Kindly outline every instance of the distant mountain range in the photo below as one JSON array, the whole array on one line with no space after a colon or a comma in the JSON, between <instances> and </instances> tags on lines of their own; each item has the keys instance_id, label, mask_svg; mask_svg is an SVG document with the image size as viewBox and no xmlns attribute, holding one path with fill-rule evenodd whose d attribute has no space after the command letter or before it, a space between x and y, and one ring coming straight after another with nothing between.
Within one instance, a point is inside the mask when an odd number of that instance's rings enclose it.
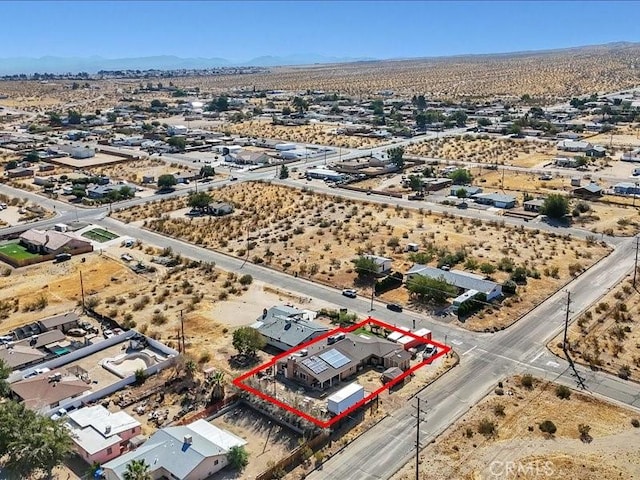
<instances>
[{"instance_id":1,"label":"distant mountain range","mask_svg":"<svg viewBox=\"0 0 640 480\"><path fill-rule=\"evenodd\" d=\"M26 57L0 58L0 75L44 73L60 74L86 72L92 74L102 70L163 70L227 68L253 66L258 67L287 66L378 61L382 59L366 58L334 57L308 53L283 56L263 56L240 62L236 62L221 58L205 58L201 57L187 58L169 55L111 59L98 56L84 57L65 57L47 56L38 58ZM606 44L532 51L486 54L471 54L448 56L412 58L399 58L393 60L420 60L447 59L520 56L572 52L603 51L601 50L617 51L640 47L640 43L626 42L615 42Z\"/></svg>"},{"instance_id":2,"label":"distant mountain range","mask_svg":"<svg viewBox=\"0 0 640 480\"><path fill-rule=\"evenodd\" d=\"M266 67L288 65L299 65L337 63L343 63L374 60L370 58L357 58L333 57L314 54L294 54L286 56L263 56L240 62L235 62L222 58L184 58L170 55L111 59L98 56L84 57L64 57L48 56L36 58L26 57L0 58L0 75L44 73L75 73L80 72L95 73L101 70L147 70L208 69L208 68L249 66Z\"/></svg>"}]
</instances>

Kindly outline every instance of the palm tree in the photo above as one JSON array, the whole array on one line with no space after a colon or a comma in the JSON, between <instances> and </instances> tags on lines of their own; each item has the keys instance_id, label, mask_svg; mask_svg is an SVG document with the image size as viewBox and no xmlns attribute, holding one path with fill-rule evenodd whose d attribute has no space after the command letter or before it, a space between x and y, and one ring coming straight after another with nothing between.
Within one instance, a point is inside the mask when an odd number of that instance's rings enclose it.
<instances>
[{"instance_id":1,"label":"palm tree","mask_svg":"<svg viewBox=\"0 0 640 480\"><path fill-rule=\"evenodd\" d=\"M133 460L127 464L126 469L123 476L124 480L152 480L152 477L149 471L150 466L143 460Z\"/></svg>"},{"instance_id":2,"label":"palm tree","mask_svg":"<svg viewBox=\"0 0 640 480\"><path fill-rule=\"evenodd\" d=\"M191 359L190 359L186 361L184 367L186 375L187 373L188 378L192 379L194 375L197 368L197 366L195 362Z\"/></svg>"},{"instance_id":3,"label":"palm tree","mask_svg":"<svg viewBox=\"0 0 640 480\"><path fill-rule=\"evenodd\" d=\"M224 399L225 395L225 376L224 372L220 371L216 371L212 376L210 381L213 385L211 396L211 403L215 403Z\"/></svg>"}]
</instances>

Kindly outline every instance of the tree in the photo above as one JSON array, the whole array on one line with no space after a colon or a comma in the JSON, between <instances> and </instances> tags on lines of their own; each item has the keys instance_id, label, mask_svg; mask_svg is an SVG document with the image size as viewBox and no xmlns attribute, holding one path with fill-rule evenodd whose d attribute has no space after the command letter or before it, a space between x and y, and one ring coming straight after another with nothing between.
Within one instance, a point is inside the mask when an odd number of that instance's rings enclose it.
<instances>
[{"instance_id":1,"label":"tree","mask_svg":"<svg viewBox=\"0 0 640 480\"><path fill-rule=\"evenodd\" d=\"M562 219L569 211L569 200L561 194L551 194L545 198L545 199L540 212L550 218L557 219Z\"/></svg>"},{"instance_id":2,"label":"tree","mask_svg":"<svg viewBox=\"0 0 640 480\"><path fill-rule=\"evenodd\" d=\"M69 431L62 423L40 415L13 401L6 401L0 405L0 456L6 456L5 468L20 478L26 478L39 471L45 473L50 477L53 469L62 462L67 455L71 452L72 444Z\"/></svg>"},{"instance_id":3,"label":"tree","mask_svg":"<svg viewBox=\"0 0 640 480\"><path fill-rule=\"evenodd\" d=\"M109 123L113 123L117 122L118 117L117 113L113 112L108 112L107 115L107 120Z\"/></svg>"},{"instance_id":4,"label":"tree","mask_svg":"<svg viewBox=\"0 0 640 480\"><path fill-rule=\"evenodd\" d=\"M289 176L289 171L287 166L286 165L282 165L280 170L279 177L281 179L287 179Z\"/></svg>"},{"instance_id":5,"label":"tree","mask_svg":"<svg viewBox=\"0 0 640 480\"><path fill-rule=\"evenodd\" d=\"M453 181L453 184L458 185L466 185L470 184L472 180L472 176L469 171L463 168L460 168L449 174L449 178Z\"/></svg>"},{"instance_id":6,"label":"tree","mask_svg":"<svg viewBox=\"0 0 640 480\"><path fill-rule=\"evenodd\" d=\"M421 177L417 175L410 175L409 178L409 187L410 187L412 191L422 192L423 188L423 182Z\"/></svg>"},{"instance_id":7,"label":"tree","mask_svg":"<svg viewBox=\"0 0 640 480\"><path fill-rule=\"evenodd\" d=\"M420 111L415 117L416 125L418 128L423 130L426 128L427 122L427 116L424 112Z\"/></svg>"},{"instance_id":8,"label":"tree","mask_svg":"<svg viewBox=\"0 0 640 480\"><path fill-rule=\"evenodd\" d=\"M17 168L18 162L14 160L10 161L5 164L5 170L9 170Z\"/></svg>"},{"instance_id":9,"label":"tree","mask_svg":"<svg viewBox=\"0 0 640 480\"><path fill-rule=\"evenodd\" d=\"M6 381L10 374L11 374L12 370L1 358L0 361L0 397L5 397L9 395L10 390L8 382Z\"/></svg>"},{"instance_id":10,"label":"tree","mask_svg":"<svg viewBox=\"0 0 640 480\"><path fill-rule=\"evenodd\" d=\"M387 152L392 162L398 169L402 169L404 166L404 157L403 159L404 151L404 147L393 147L395 148L390 148Z\"/></svg>"},{"instance_id":11,"label":"tree","mask_svg":"<svg viewBox=\"0 0 640 480\"><path fill-rule=\"evenodd\" d=\"M159 176L157 184L160 189L163 190L171 189L173 187L177 184L177 179L171 174L164 174Z\"/></svg>"},{"instance_id":12,"label":"tree","mask_svg":"<svg viewBox=\"0 0 640 480\"><path fill-rule=\"evenodd\" d=\"M235 469L241 471L248 465L248 459L249 455L243 446L232 446L227 454L227 459L229 464Z\"/></svg>"},{"instance_id":13,"label":"tree","mask_svg":"<svg viewBox=\"0 0 640 480\"><path fill-rule=\"evenodd\" d=\"M134 188L127 185L123 186L118 190L115 191L118 192L120 198L124 198L126 199L131 198L135 196L135 192Z\"/></svg>"},{"instance_id":14,"label":"tree","mask_svg":"<svg viewBox=\"0 0 640 480\"><path fill-rule=\"evenodd\" d=\"M291 115L292 111L290 107L288 106L284 106L282 109L282 114L283 116L287 116Z\"/></svg>"},{"instance_id":15,"label":"tree","mask_svg":"<svg viewBox=\"0 0 640 480\"><path fill-rule=\"evenodd\" d=\"M539 427L541 431L550 435L556 434L557 428L553 422L549 420L545 420L539 424Z\"/></svg>"},{"instance_id":16,"label":"tree","mask_svg":"<svg viewBox=\"0 0 640 480\"><path fill-rule=\"evenodd\" d=\"M477 122L479 126L488 126L492 124L491 120L487 118L483 117L482 117L478 119Z\"/></svg>"},{"instance_id":17,"label":"tree","mask_svg":"<svg viewBox=\"0 0 640 480\"><path fill-rule=\"evenodd\" d=\"M203 210L211 203L212 199L210 195L206 192L196 192L198 193L193 193L189 195L187 203L189 207L199 210Z\"/></svg>"},{"instance_id":18,"label":"tree","mask_svg":"<svg viewBox=\"0 0 640 480\"><path fill-rule=\"evenodd\" d=\"M62 124L62 120L59 114L55 112L50 112L48 113L49 119L49 124L52 126L61 126Z\"/></svg>"},{"instance_id":19,"label":"tree","mask_svg":"<svg viewBox=\"0 0 640 480\"><path fill-rule=\"evenodd\" d=\"M233 332L232 346L241 354L252 356L254 356L257 350L263 349L266 345L266 340L256 329L249 327L242 327Z\"/></svg>"},{"instance_id":20,"label":"tree","mask_svg":"<svg viewBox=\"0 0 640 480\"><path fill-rule=\"evenodd\" d=\"M456 192L456 194L457 198L462 199L467 198L468 193L466 189L462 188L459 188Z\"/></svg>"},{"instance_id":21,"label":"tree","mask_svg":"<svg viewBox=\"0 0 640 480\"><path fill-rule=\"evenodd\" d=\"M215 176L215 172L214 168L210 165L206 165L202 167L201 168L199 172L199 177L202 178L206 178Z\"/></svg>"},{"instance_id":22,"label":"tree","mask_svg":"<svg viewBox=\"0 0 640 480\"><path fill-rule=\"evenodd\" d=\"M215 403L224 399L225 397L225 376L224 372L220 371L216 371L211 377L210 382L214 385L211 394L211 403Z\"/></svg>"},{"instance_id":23,"label":"tree","mask_svg":"<svg viewBox=\"0 0 640 480\"><path fill-rule=\"evenodd\" d=\"M155 99L151 101L151 108L154 108L158 109L167 107L167 104L157 99Z\"/></svg>"},{"instance_id":24,"label":"tree","mask_svg":"<svg viewBox=\"0 0 640 480\"><path fill-rule=\"evenodd\" d=\"M86 192L85 188L81 185L75 185L72 189L72 193L77 199L81 199L86 196Z\"/></svg>"},{"instance_id":25,"label":"tree","mask_svg":"<svg viewBox=\"0 0 640 480\"><path fill-rule=\"evenodd\" d=\"M467 116L465 112L461 110L456 110L458 111L453 112L448 118L449 121L455 123L456 126L460 127L464 127L466 124Z\"/></svg>"},{"instance_id":26,"label":"tree","mask_svg":"<svg viewBox=\"0 0 640 480\"><path fill-rule=\"evenodd\" d=\"M384 115L384 104L381 99L380 101L379 99L371 102L370 107L372 110L374 115Z\"/></svg>"},{"instance_id":27,"label":"tree","mask_svg":"<svg viewBox=\"0 0 640 480\"><path fill-rule=\"evenodd\" d=\"M68 123L73 125L76 124L80 124L82 119L82 115L77 111L69 109L67 113L68 121Z\"/></svg>"},{"instance_id":28,"label":"tree","mask_svg":"<svg viewBox=\"0 0 640 480\"><path fill-rule=\"evenodd\" d=\"M151 480L153 477L149 471L150 467L144 460L133 460L127 464L126 469L123 475L123 480Z\"/></svg>"},{"instance_id":29,"label":"tree","mask_svg":"<svg viewBox=\"0 0 640 480\"><path fill-rule=\"evenodd\" d=\"M424 95L420 95L416 98L416 102L415 105L418 110L425 110L427 106L427 103Z\"/></svg>"},{"instance_id":30,"label":"tree","mask_svg":"<svg viewBox=\"0 0 640 480\"><path fill-rule=\"evenodd\" d=\"M440 304L444 303L447 298L457 294L457 288L444 280L444 278L432 278L420 275L416 275L407 282L407 288L411 294L416 296L421 301L429 303Z\"/></svg>"},{"instance_id":31,"label":"tree","mask_svg":"<svg viewBox=\"0 0 640 480\"><path fill-rule=\"evenodd\" d=\"M359 278L363 279L370 278L374 276L378 273L378 266L376 262L373 258L365 256L361 256L354 260L353 261L355 270Z\"/></svg>"},{"instance_id":32,"label":"tree","mask_svg":"<svg viewBox=\"0 0 640 480\"><path fill-rule=\"evenodd\" d=\"M181 151L184 151L186 147L186 140L184 137L176 136L171 136L167 142L169 145L174 147Z\"/></svg>"},{"instance_id":33,"label":"tree","mask_svg":"<svg viewBox=\"0 0 640 480\"><path fill-rule=\"evenodd\" d=\"M298 96L295 96L292 101L292 105L298 112L298 113L302 114L307 110L308 110L309 105L307 101L303 98Z\"/></svg>"}]
</instances>

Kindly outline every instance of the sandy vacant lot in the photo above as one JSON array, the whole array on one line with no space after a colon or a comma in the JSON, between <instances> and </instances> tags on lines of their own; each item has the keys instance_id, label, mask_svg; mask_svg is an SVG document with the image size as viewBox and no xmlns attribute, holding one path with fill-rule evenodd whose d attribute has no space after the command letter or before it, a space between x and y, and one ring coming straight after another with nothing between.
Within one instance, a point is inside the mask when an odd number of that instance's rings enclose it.
<instances>
[{"instance_id":1,"label":"sandy vacant lot","mask_svg":"<svg viewBox=\"0 0 640 480\"><path fill-rule=\"evenodd\" d=\"M464 258L458 267L477 271L484 262L509 269L511 264L524 266L531 274L527 284L520 287L517 295L505 300L500 308L490 308L472 317L464 324L469 328L482 330L509 324L560 286L606 253L607 249L599 245L539 231L512 228L498 222L485 223L436 214L427 211L368 204L260 182L239 184L217 190L211 194L217 200L232 202L237 209L227 217L203 217L190 219L182 215L168 214L186 207L184 199L175 199L117 212L116 216L122 220L135 222L153 230L180 237L192 243L268 265L283 271L342 288L353 286L357 279L351 261L364 252L393 258L393 269L405 273L413 263L411 255L403 252L404 244L411 242L418 243L427 257L420 260L435 264L438 259L457 252ZM386 294L383 298L409 304L410 298L403 288ZM509 278L509 272L497 270L491 276L498 282Z\"/></svg>"},{"instance_id":2,"label":"sandy vacant lot","mask_svg":"<svg viewBox=\"0 0 640 480\"><path fill-rule=\"evenodd\" d=\"M408 147L407 154L458 161L478 162L503 165L512 165L524 167L532 167L548 161L556 154L555 147L552 142L524 140L507 139L486 135L473 136L468 134L461 137L448 137L427 141Z\"/></svg>"},{"instance_id":3,"label":"sandy vacant lot","mask_svg":"<svg viewBox=\"0 0 640 480\"><path fill-rule=\"evenodd\" d=\"M160 175L167 174L174 174L178 172L185 173L188 169L191 174L191 170L177 164L172 165L160 159L146 159L142 160L135 160L110 166L91 168L92 174L106 175L113 179L124 180L132 183L141 184L144 176L149 176L154 178L154 185Z\"/></svg>"},{"instance_id":4,"label":"sandy vacant lot","mask_svg":"<svg viewBox=\"0 0 640 480\"><path fill-rule=\"evenodd\" d=\"M580 315L570 327L568 333L569 353L574 360L592 367L602 369L620 377L640 381L640 331L637 327L640 310L640 295L634 287L631 275L613 289L596 304ZM559 335L548 344L551 350L558 355L564 356L562 345L563 336Z\"/></svg>"},{"instance_id":5,"label":"sandy vacant lot","mask_svg":"<svg viewBox=\"0 0 640 480\"><path fill-rule=\"evenodd\" d=\"M523 387L520 378L510 378L504 382L503 395L491 394L474 407L431 444L421 452L421 479L435 480L462 479L469 480L494 478L507 479L527 479L556 478L587 479L640 478L640 429L632 427L631 421L639 416L637 412L613 405L570 390L570 398L563 400L557 397L555 385L534 380L534 386L530 389ZM394 480L414 479L414 466L412 462L394 476ZM541 432L539 425L548 419L558 428L554 435ZM494 434L479 433L482 421L495 427ZM580 424L589 425L588 435L582 438L579 429ZM517 467L509 473L507 466Z\"/></svg>"},{"instance_id":6,"label":"sandy vacant lot","mask_svg":"<svg viewBox=\"0 0 640 480\"><path fill-rule=\"evenodd\" d=\"M385 142L378 139L365 137L340 135L332 134L331 131L336 129L336 125L326 125L316 124L296 126L286 126L272 125L271 121L257 121L252 121L234 124L230 124L225 127L225 131L235 134L257 138L275 139L294 142L327 145L352 148L371 147L382 145Z\"/></svg>"}]
</instances>

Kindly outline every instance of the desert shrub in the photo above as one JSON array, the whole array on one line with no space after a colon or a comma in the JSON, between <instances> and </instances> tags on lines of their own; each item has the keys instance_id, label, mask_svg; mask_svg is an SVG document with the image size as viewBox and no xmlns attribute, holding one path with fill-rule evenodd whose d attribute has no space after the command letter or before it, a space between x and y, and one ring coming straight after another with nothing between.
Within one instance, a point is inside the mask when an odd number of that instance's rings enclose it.
<instances>
[{"instance_id":1,"label":"desert shrub","mask_svg":"<svg viewBox=\"0 0 640 480\"><path fill-rule=\"evenodd\" d=\"M533 376L530 374L524 374L521 379L521 382L520 382L522 386L530 390L533 386L534 380L533 381Z\"/></svg>"},{"instance_id":2,"label":"desert shrub","mask_svg":"<svg viewBox=\"0 0 640 480\"><path fill-rule=\"evenodd\" d=\"M493 410L495 415L500 417L505 415L505 409L503 405L501 404L496 404L495 406L494 404Z\"/></svg>"},{"instance_id":3,"label":"desert shrub","mask_svg":"<svg viewBox=\"0 0 640 480\"><path fill-rule=\"evenodd\" d=\"M253 282L253 278L251 275L247 274L246 274L241 277L240 276L239 283L242 285L249 285Z\"/></svg>"},{"instance_id":4,"label":"desert shrub","mask_svg":"<svg viewBox=\"0 0 640 480\"><path fill-rule=\"evenodd\" d=\"M541 431L550 435L554 435L557 430L557 428L553 422L549 420L545 420L539 424L539 427Z\"/></svg>"},{"instance_id":5,"label":"desert shrub","mask_svg":"<svg viewBox=\"0 0 640 480\"><path fill-rule=\"evenodd\" d=\"M157 326L162 325L164 325L168 320L166 316L161 312L157 312L153 314L151 321L152 324Z\"/></svg>"},{"instance_id":6,"label":"desert shrub","mask_svg":"<svg viewBox=\"0 0 640 480\"><path fill-rule=\"evenodd\" d=\"M467 427L465 433L466 437L468 438L472 438L473 436L473 430L471 428Z\"/></svg>"},{"instance_id":7,"label":"desert shrub","mask_svg":"<svg viewBox=\"0 0 640 480\"><path fill-rule=\"evenodd\" d=\"M635 418L631 420L631 423L633 427L638 428L640 427L640 420L639 420Z\"/></svg>"},{"instance_id":8,"label":"desert shrub","mask_svg":"<svg viewBox=\"0 0 640 480\"><path fill-rule=\"evenodd\" d=\"M585 424L579 424L578 426L578 430L580 434L580 438L582 442L586 443L590 443L593 439L590 434L590 426Z\"/></svg>"},{"instance_id":9,"label":"desert shrub","mask_svg":"<svg viewBox=\"0 0 640 480\"><path fill-rule=\"evenodd\" d=\"M479 268L481 272L487 275L489 275L495 272L496 271L496 267L492 264L487 262L483 262L485 263L480 264Z\"/></svg>"},{"instance_id":10,"label":"desert shrub","mask_svg":"<svg viewBox=\"0 0 640 480\"><path fill-rule=\"evenodd\" d=\"M623 366L619 368L618 375L620 379L626 380L630 377L631 371L630 372L630 367L626 365Z\"/></svg>"},{"instance_id":11,"label":"desert shrub","mask_svg":"<svg viewBox=\"0 0 640 480\"><path fill-rule=\"evenodd\" d=\"M496 431L496 424L492 421L487 418L483 418L480 422L478 426L478 432L486 437L490 437L495 435Z\"/></svg>"},{"instance_id":12,"label":"desert shrub","mask_svg":"<svg viewBox=\"0 0 640 480\"><path fill-rule=\"evenodd\" d=\"M199 364L204 364L210 361L211 357L211 356L209 352L204 352L199 356L198 361Z\"/></svg>"},{"instance_id":13,"label":"desert shrub","mask_svg":"<svg viewBox=\"0 0 640 480\"><path fill-rule=\"evenodd\" d=\"M558 385L555 390L556 396L562 399L569 399L571 395L571 390L567 387L563 385Z\"/></svg>"}]
</instances>

